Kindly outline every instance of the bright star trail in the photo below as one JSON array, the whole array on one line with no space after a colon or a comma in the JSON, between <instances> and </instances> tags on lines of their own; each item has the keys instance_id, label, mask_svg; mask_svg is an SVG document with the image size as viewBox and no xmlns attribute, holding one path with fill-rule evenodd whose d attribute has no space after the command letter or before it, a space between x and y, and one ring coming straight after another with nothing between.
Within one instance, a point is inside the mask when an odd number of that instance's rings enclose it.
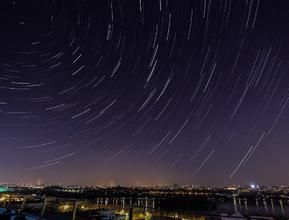
<instances>
[{"instance_id":1,"label":"bright star trail","mask_svg":"<svg viewBox=\"0 0 289 220\"><path fill-rule=\"evenodd\" d=\"M1 1L0 29L0 182L31 183L41 182L54 183L149 185L178 183L183 184L221 185L230 183L249 184L253 182L261 184L279 184L288 183L289 127L289 53L289 6L286 1L238 0L59 0L19 1Z\"/></svg>"}]
</instances>

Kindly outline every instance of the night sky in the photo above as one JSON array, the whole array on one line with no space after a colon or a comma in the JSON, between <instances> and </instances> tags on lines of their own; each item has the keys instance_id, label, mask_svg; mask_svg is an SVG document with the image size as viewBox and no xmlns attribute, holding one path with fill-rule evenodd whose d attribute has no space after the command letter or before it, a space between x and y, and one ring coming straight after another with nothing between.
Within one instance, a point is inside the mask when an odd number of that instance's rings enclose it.
<instances>
[{"instance_id":1,"label":"night sky","mask_svg":"<svg viewBox=\"0 0 289 220\"><path fill-rule=\"evenodd\" d=\"M0 9L0 182L17 183L37 183L149 185L178 183L183 184L221 185L233 183L242 184L285 184L289 183L289 29L289 4L285 1L245 0L57 0L13 1L3 0Z\"/></svg>"}]
</instances>

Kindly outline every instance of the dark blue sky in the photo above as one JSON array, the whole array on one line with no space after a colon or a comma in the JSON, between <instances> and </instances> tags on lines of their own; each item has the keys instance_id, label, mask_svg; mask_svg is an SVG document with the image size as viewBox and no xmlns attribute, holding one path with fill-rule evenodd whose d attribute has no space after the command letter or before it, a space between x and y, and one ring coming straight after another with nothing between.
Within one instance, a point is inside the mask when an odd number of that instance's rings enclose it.
<instances>
[{"instance_id":1,"label":"dark blue sky","mask_svg":"<svg viewBox=\"0 0 289 220\"><path fill-rule=\"evenodd\" d=\"M222 185L232 183L287 184L289 180L288 168L289 142L289 77L288 73L289 5L285 1L237 0L214 1L210 0L195 1L187 0L90 0L58 1L48 0L22 1L1 1L0 27L0 182L23 183L60 183L148 185L177 183L186 184Z\"/></svg>"}]
</instances>

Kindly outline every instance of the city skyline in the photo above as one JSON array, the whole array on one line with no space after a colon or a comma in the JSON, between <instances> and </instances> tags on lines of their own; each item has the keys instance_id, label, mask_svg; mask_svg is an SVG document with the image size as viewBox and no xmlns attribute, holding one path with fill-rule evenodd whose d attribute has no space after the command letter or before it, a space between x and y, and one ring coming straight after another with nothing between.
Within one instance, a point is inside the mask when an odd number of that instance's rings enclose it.
<instances>
[{"instance_id":1,"label":"city skyline","mask_svg":"<svg viewBox=\"0 0 289 220\"><path fill-rule=\"evenodd\" d=\"M186 184L219 186L231 184L247 184L274 185L289 184L288 162L289 148L289 110L288 39L289 3L255 0L243 1L221 0L176 1L170 0L121 0L95 1L91 0L57 1L48 0L26 1L15 0L1 2L0 25L1 29L0 42L0 182L19 183L52 183L98 185L151 185Z\"/></svg>"}]
</instances>

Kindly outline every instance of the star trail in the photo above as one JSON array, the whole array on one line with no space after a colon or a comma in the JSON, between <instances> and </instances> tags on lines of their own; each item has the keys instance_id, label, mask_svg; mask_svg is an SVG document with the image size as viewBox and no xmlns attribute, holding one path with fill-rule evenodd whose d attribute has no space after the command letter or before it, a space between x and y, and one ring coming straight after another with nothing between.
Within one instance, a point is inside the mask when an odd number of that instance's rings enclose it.
<instances>
[{"instance_id":1,"label":"star trail","mask_svg":"<svg viewBox=\"0 0 289 220\"><path fill-rule=\"evenodd\" d=\"M285 1L241 0L69 0L8 1L1 1L0 28L0 182L31 183L37 182L54 183L149 185L178 183L185 184L221 185L233 183L244 184L256 183L265 184L279 184L288 183L289 127L289 77L288 73L289 5Z\"/></svg>"}]
</instances>

